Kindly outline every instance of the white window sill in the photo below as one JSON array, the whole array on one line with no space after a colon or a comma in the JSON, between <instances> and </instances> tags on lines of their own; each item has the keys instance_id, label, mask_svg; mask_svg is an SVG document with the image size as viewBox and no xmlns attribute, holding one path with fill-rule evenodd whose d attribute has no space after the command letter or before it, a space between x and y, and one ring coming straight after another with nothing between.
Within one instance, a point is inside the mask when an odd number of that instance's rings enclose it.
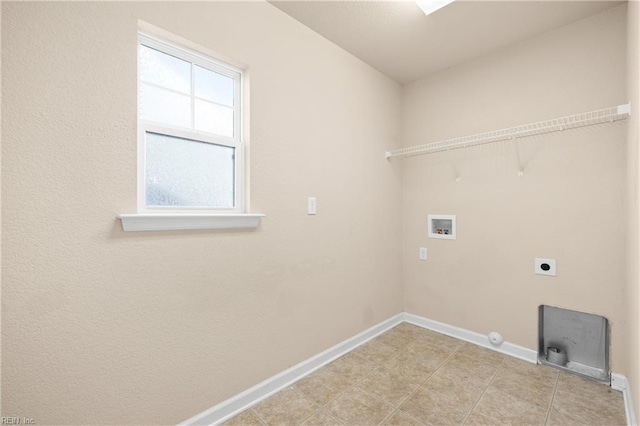
<instances>
[{"instance_id":1,"label":"white window sill","mask_svg":"<svg viewBox=\"0 0 640 426\"><path fill-rule=\"evenodd\" d=\"M119 215L122 223L123 231L155 231L178 230L217 229L254 229L259 226L261 218L265 216L264 214L123 214Z\"/></svg>"}]
</instances>

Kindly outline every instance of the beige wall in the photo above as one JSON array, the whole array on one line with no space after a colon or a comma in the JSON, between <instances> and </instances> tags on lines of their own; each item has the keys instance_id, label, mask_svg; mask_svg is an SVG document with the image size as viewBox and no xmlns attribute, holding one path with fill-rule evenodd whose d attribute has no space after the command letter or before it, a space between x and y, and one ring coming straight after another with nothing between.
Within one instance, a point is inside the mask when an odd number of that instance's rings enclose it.
<instances>
[{"instance_id":1,"label":"beige wall","mask_svg":"<svg viewBox=\"0 0 640 426\"><path fill-rule=\"evenodd\" d=\"M2 227L0 226L0 413L3 413L2 408L2 347L1 343L2 317L2 305L1 301L2 299L1 295L2 291L2 258L1 254L2 246ZM2 126L0 123L0 188L2 184L2 164L1 160L2 144L1 145L2 137ZM1 49L2 41L0 29L0 76L1 78L2 60ZM2 192L0 189L0 224L2 223L2 207L1 202L2 196ZM2 117L1 109L2 90L1 92L2 83L0 77L0 117ZM0 23L2 18L2 7L0 7Z\"/></svg>"},{"instance_id":2,"label":"beige wall","mask_svg":"<svg viewBox=\"0 0 640 426\"><path fill-rule=\"evenodd\" d=\"M0 413L3 413L2 408L2 361L1 363L2 357L1 333L2 327L2 305L1 301L2 299L1 295L2 291L2 258L1 254L2 242L2 227L0 226ZM2 125L0 125L0 188L2 184L2 165L1 161L2 143L1 145L2 137ZM1 38L1 29L0 31L0 76L1 76L2 63L1 46L2 45ZM1 203L2 195L2 191L0 190L0 225L2 220L2 208ZM1 109L1 105L2 93L1 89L2 85L0 77L0 116L2 118ZM0 7L0 23L2 18L2 7Z\"/></svg>"},{"instance_id":3,"label":"beige wall","mask_svg":"<svg viewBox=\"0 0 640 426\"><path fill-rule=\"evenodd\" d=\"M626 271L626 143L627 121L517 140L524 176L518 177L518 162L513 141L403 160L403 275L405 311L482 333L498 330L507 341L537 350L537 307L542 303L603 315L612 322L612 367L615 372L628 373L626 304L624 298ZM403 104L403 145L408 146L574 114L626 103L626 4L590 18L528 40L405 86ZM427 239L426 214L457 214L458 237L456 241ZM557 258L558 278L538 276L533 273L535 257ZM429 261L418 261L418 246L428 247Z\"/></svg>"},{"instance_id":4,"label":"beige wall","mask_svg":"<svg viewBox=\"0 0 640 426\"><path fill-rule=\"evenodd\" d=\"M505 142L460 151L386 162L381 153L399 143L401 130L405 146L506 127L638 100L637 79L624 79L638 73L638 3L631 4L627 31L626 5L521 43L401 88L266 3L2 3L2 308L2 414L32 417L40 423L177 423L403 310L483 333L499 331L511 342L536 349L538 304L545 303L604 315L612 321L612 368L629 376L640 408L638 259L638 132L633 120L517 141L524 177L517 177L518 161L514 144ZM122 233L116 214L135 212L136 144L136 27L139 18L247 65L251 84L251 210L268 214L257 232L212 232ZM456 242L426 239L426 214L457 214L459 236ZM536 277L532 271L534 256L558 258L558 278ZM318 216L306 216L306 197L318 197ZM418 261L418 246L429 248L429 261Z\"/></svg>"},{"instance_id":5,"label":"beige wall","mask_svg":"<svg viewBox=\"0 0 640 426\"><path fill-rule=\"evenodd\" d=\"M627 71L628 97L632 106L632 113L629 121L628 132L627 160L628 164L628 229L628 288L626 298L628 302L629 342L629 376L636 414L640 414L640 373L640 271L639 267L640 249L639 207L640 199L640 153L638 149L640 142L640 121L638 115L640 108L640 2L636 0L628 2L627 47Z\"/></svg>"},{"instance_id":6,"label":"beige wall","mask_svg":"<svg viewBox=\"0 0 640 426\"><path fill-rule=\"evenodd\" d=\"M401 311L401 197L399 165L388 166L383 151L399 143L400 86L266 3L2 3L2 98L3 298L2 359L3 415L29 416L40 424L71 423L177 423ZM267 214L257 232L205 232L123 233L116 214L136 211L136 37L138 18L248 65L251 85L251 210ZM306 197L317 196L318 216L306 216Z\"/></svg>"}]
</instances>

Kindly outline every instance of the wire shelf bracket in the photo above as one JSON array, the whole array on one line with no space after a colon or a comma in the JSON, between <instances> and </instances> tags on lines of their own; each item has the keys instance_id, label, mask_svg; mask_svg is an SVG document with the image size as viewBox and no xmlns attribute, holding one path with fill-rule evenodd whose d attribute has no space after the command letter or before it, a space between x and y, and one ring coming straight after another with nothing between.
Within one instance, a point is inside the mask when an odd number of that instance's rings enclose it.
<instances>
[{"instance_id":1,"label":"wire shelf bracket","mask_svg":"<svg viewBox=\"0 0 640 426\"><path fill-rule=\"evenodd\" d=\"M397 157L408 157L470 147L507 140L561 131L627 119L630 114L630 104L628 103L609 108L528 124L462 137L433 142L425 144L385 151L385 157L389 159Z\"/></svg>"}]
</instances>

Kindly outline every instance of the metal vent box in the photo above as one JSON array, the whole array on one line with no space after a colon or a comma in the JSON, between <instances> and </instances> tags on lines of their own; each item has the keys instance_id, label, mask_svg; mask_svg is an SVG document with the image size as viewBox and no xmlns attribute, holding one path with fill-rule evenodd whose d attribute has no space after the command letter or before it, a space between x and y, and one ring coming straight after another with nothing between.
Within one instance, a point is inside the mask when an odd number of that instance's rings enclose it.
<instances>
[{"instance_id":1,"label":"metal vent box","mask_svg":"<svg viewBox=\"0 0 640 426\"><path fill-rule=\"evenodd\" d=\"M610 339L609 322L605 317L541 304L539 308L539 336L538 359L541 364L548 365L605 383L610 384L609 355L609 345Z\"/></svg>"}]
</instances>

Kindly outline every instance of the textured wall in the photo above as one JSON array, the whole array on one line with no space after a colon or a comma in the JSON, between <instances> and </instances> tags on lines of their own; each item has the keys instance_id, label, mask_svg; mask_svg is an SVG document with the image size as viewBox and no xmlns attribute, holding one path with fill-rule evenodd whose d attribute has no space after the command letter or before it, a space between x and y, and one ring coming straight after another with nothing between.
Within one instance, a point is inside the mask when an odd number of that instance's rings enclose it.
<instances>
[{"instance_id":1,"label":"textured wall","mask_svg":"<svg viewBox=\"0 0 640 426\"><path fill-rule=\"evenodd\" d=\"M627 150L628 172L628 237L628 291L626 298L628 305L629 339L629 376L636 413L640 416L640 264L640 229L639 225L640 213L640 153L639 149L640 139L640 122L638 114L640 110L640 2L635 0L628 3L627 48L627 74L628 98L631 102L632 110L628 128L628 141Z\"/></svg>"},{"instance_id":2,"label":"textured wall","mask_svg":"<svg viewBox=\"0 0 640 426\"><path fill-rule=\"evenodd\" d=\"M385 161L383 151L399 143L400 87L267 3L157 3L2 3L3 210L2 357L3 415L29 416L40 424L139 423L177 423L401 311L400 168ZM123 233L116 214L136 211L136 31L139 18L247 65L250 79L251 211L267 214L257 232L203 232ZM317 196L318 216L306 216L306 197Z\"/></svg>"},{"instance_id":3,"label":"textured wall","mask_svg":"<svg viewBox=\"0 0 640 426\"><path fill-rule=\"evenodd\" d=\"M403 160L403 280L406 311L483 333L499 331L508 341L537 350L537 306L543 303L603 315L612 322L612 367L616 372L627 373L627 331L624 296L626 273L626 136L628 121L615 123L517 140L518 153L513 142L503 142L472 148ZM488 131L626 103L626 4L604 12L406 86L403 103L403 144L407 146ZM427 239L426 218L432 214L457 214L458 237L456 241ZM534 275L534 257L557 258L558 278ZM429 248L429 261L418 261L418 246ZM524 176L518 177L518 154L524 167Z\"/></svg>"},{"instance_id":4,"label":"textured wall","mask_svg":"<svg viewBox=\"0 0 640 426\"><path fill-rule=\"evenodd\" d=\"M2 413L2 367L1 358L2 360L2 352L1 337L0 339L0 413ZM2 299L1 295L2 291L2 257L1 253L2 241L2 228L0 225L0 302ZM0 188L2 183L2 168L1 155L2 127L0 124ZM2 196L2 192L0 189L0 224L2 221L2 209L1 202ZM2 328L2 303L0 303L0 331ZM0 78L0 117L2 117L1 110L1 101L2 97L1 90L1 77ZM0 76L1 76L2 62L2 56L0 53ZM2 18L2 7L0 7L0 23ZM1 53L1 30L0 32L0 51Z\"/></svg>"}]
</instances>

